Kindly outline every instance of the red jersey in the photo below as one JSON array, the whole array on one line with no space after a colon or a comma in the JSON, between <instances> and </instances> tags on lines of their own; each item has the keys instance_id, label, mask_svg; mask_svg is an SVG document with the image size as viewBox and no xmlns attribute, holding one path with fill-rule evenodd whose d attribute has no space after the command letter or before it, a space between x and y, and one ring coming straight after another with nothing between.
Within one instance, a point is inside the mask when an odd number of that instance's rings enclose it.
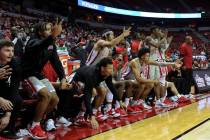
<instances>
[{"instance_id":1,"label":"red jersey","mask_svg":"<svg viewBox=\"0 0 210 140\"><path fill-rule=\"evenodd\" d=\"M188 45L190 44L184 43L180 46L179 50L182 57L183 57L184 65L186 68L192 69L192 59L193 55L192 54L192 46Z\"/></svg>"}]
</instances>

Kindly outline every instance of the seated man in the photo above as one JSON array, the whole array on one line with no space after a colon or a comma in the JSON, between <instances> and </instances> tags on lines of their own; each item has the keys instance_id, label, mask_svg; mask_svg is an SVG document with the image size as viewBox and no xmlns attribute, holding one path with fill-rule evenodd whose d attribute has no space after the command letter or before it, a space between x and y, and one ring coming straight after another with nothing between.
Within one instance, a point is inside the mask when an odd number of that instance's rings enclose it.
<instances>
[{"instance_id":1,"label":"seated man","mask_svg":"<svg viewBox=\"0 0 210 140\"><path fill-rule=\"evenodd\" d=\"M7 126L8 130L7 133L3 133L3 135L9 138L17 138L15 135L15 121L17 114L18 110L21 108L22 100L21 96L20 96L18 91L21 76L21 72L20 65L18 62L18 60L13 57L14 55L14 45L12 42L4 40L0 40L0 88L1 92L0 97L0 111L1 115L0 124L0 131L4 130Z\"/></svg>"},{"instance_id":2,"label":"seated man","mask_svg":"<svg viewBox=\"0 0 210 140\"><path fill-rule=\"evenodd\" d=\"M58 56L56 47L54 43L56 37L60 35L62 30L62 21L58 22L58 18L54 25L50 23L40 23L36 26L35 30L36 32L34 36L30 38L25 48L25 52L22 59L23 74L23 78L30 83L31 86L34 91L35 95L39 98L35 112L35 115L31 126L29 129L30 133L33 138L46 138L46 132L42 129L40 125L40 121L43 120L44 116L52 112L56 107L59 101L59 99L54 88L47 78L44 77L41 73L45 64L50 61L58 76L61 83L59 88L64 89L68 85L66 81L63 67L60 61ZM51 131L56 129L54 122L55 121L49 118L46 122L46 130Z\"/></svg>"},{"instance_id":3,"label":"seated man","mask_svg":"<svg viewBox=\"0 0 210 140\"><path fill-rule=\"evenodd\" d=\"M130 79L134 80L141 86L142 92L138 93L140 94L134 98L134 102L137 102L138 104L138 99L142 105L145 109L151 109L151 107L146 104L145 101L146 98L152 89L154 88L154 90L156 94L156 96L160 96L160 82L156 80L152 80L148 79L148 76L149 72L148 67L149 65L164 66L171 65L175 65L178 67L182 66L177 63L158 62L154 61L153 61L149 59L150 51L148 48L143 48L139 50L138 57L132 60L125 68L123 72L122 77L124 79ZM139 99L140 97L140 101Z\"/></svg>"}]
</instances>

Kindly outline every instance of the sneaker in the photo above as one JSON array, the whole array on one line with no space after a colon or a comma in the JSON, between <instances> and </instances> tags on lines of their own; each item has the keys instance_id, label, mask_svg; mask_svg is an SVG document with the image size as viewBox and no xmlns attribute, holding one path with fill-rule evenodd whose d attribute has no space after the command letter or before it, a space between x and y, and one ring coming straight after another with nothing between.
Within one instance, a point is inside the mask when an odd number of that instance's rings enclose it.
<instances>
[{"instance_id":1,"label":"sneaker","mask_svg":"<svg viewBox=\"0 0 210 140\"><path fill-rule=\"evenodd\" d=\"M106 114L110 117L111 117L115 118L120 117L120 114L114 111L114 109L110 109Z\"/></svg>"},{"instance_id":2,"label":"sneaker","mask_svg":"<svg viewBox=\"0 0 210 140\"><path fill-rule=\"evenodd\" d=\"M46 131L52 131L56 130L55 124L53 120L51 119L49 119L46 123Z\"/></svg>"},{"instance_id":3,"label":"sneaker","mask_svg":"<svg viewBox=\"0 0 210 140\"><path fill-rule=\"evenodd\" d=\"M165 104L171 107L174 106L173 102L167 98L162 102Z\"/></svg>"},{"instance_id":4,"label":"sneaker","mask_svg":"<svg viewBox=\"0 0 210 140\"><path fill-rule=\"evenodd\" d=\"M76 121L74 121L74 125L79 126L87 126L88 124L89 123L85 120L84 116L80 116L76 118Z\"/></svg>"},{"instance_id":5,"label":"sneaker","mask_svg":"<svg viewBox=\"0 0 210 140\"><path fill-rule=\"evenodd\" d=\"M148 110L152 109L152 107L148 105L144 102L143 101L142 105L144 108L144 109Z\"/></svg>"},{"instance_id":6,"label":"sneaker","mask_svg":"<svg viewBox=\"0 0 210 140\"><path fill-rule=\"evenodd\" d=\"M178 97L178 103L181 103L190 102L190 99L183 96L182 95L179 99Z\"/></svg>"},{"instance_id":7,"label":"sneaker","mask_svg":"<svg viewBox=\"0 0 210 140\"><path fill-rule=\"evenodd\" d=\"M136 105L132 106L132 108L136 111L134 112L138 113L143 111Z\"/></svg>"},{"instance_id":8,"label":"sneaker","mask_svg":"<svg viewBox=\"0 0 210 140\"><path fill-rule=\"evenodd\" d=\"M156 101L155 106L155 107L160 108L167 108L170 107L166 104L159 101Z\"/></svg>"},{"instance_id":9,"label":"sneaker","mask_svg":"<svg viewBox=\"0 0 210 140\"><path fill-rule=\"evenodd\" d=\"M128 114L132 114L136 113L134 108L132 106L128 106L127 108L127 112Z\"/></svg>"},{"instance_id":10,"label":"sneaker","mask_svg":"<svg viewBox=\"0 0 210 140\"><path fill-rule=\"evenodd\" d=\"M108 116L107 115L103 115L99 110L97 113L96 119L100 122L104 121L108 119Z\"/></svg>"},{"instance_id":11,"label":"sneaker","mask_svg":"<svg viewBox=\"0 0 210 140\"><path fill-rule=\"evenodd\" d=\"M126 111L125 110L121 108L117 108L116 110L115 108L115 112L121 114L119 115L123 117L128 115Z\"/></svg>"},{"instance_id":12,"label":"sneaker","mask_svg":"<svg viewBox=\"0 0 210 140\"><path fill-rule=\"evenodd\" d=\"M46 132L43 130L42 129L40 125L36 125L34 128L30 128L29 131L29 135L34 139L46 139L47 137Z\"/></svg>"},{"instance_id":13,"label":"sneaker","mask_svg":"<svg viewBox=\"0 0 210 140\"><path fill-rule=\"evenodd\" d=\"M61 117L57 120L56 125L56 127L62 126L62 125L66 127L70 126L72 123L73 122L68 121L66 118L62 117Z\"/></svg>"},{"instance_id":14,"label":"sneaker","mask_svg":"<svg viewBox=\"0 0 210 140\"><path fill-rule=\"evenodd\" d=\"M185 98L194 99L195 97L196 96L192 94L188 94L183 96L187 97Z\"/></svg>"},{"instance_id":15,"label":"sneaker","mask_svg":"<svg viewBox=\"0 0 210 140\"><path fill-rule=\"evenodd\" d=\"M28 130L26 129L21 129L15 134L19 137L24 137L30 135Z\"/></svg>"},{"instance_id":16,"label":"sneaker","mask_svg":"<svg viewBox=\"0 0 210 140\"><path fill-rule=\"evenodd\" d=\"M169 98L174 102L177 102L178 101L178 97L177 96L173 96Z\"/></svg>"}]
</instances>

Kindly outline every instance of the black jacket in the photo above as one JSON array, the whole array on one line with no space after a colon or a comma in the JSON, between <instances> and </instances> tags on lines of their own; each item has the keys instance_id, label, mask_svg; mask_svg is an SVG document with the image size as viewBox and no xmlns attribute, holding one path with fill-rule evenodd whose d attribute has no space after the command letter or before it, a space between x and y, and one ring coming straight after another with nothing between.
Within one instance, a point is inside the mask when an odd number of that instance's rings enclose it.
<instances>
[{"instance_id":1,"label":"black jacket","mask_svg":"<svg viewBox=\"0 0 210 140\"><path fill-rule=\"evenodd\" d=\"M13 58L11 62L5 65L9 65L11 69L12 67L12 73L7 79L1 80L0 81L0 97L1 97L5 98L9 100L12 99L15 94L19 94L19 88L21 77L21 68L20 61L14 58ZM4 66L0 66L0 68L4 67Z\"/></svg>"},{"instance_id":2,"label":"black jacket","mask_svg":"<svg viewBox=\"0 0 210 140\"><path fill-rule=\"evenodd\" d=\"M25 52L22 59L23 74L23 78L26 78L31 76L35 76L40 80L44 78L44 77L41 73L43 69L43 68L48 61L50 61L60 80L64 78L65 76L64 70L62 65L60 61L57 53L57 49L55 45L54 44L54 40L50 35L49 37L45 39L35 38L31 38L28 42L25 48Z\"/></svg>"},{"instance_id":3,"label":"black jacket","mask_svg":"<svg viewBox=\"0 0 210 140\"><path fill-rule=\"evenodd\" d=\"M84 93L85 101L86 111L87 115L93 115L91 103L92 92L93 88L98 87L101 82L105 81L108 87L113 94L115 100L119 100L119 98L116 91L114 86L112 82L112 76L110 76L105 79L105 78L101 76L99 67L97 66L84 66L80 68L76 71L75 77L74 75L73 81L79 81L83 83L84 83Z\"/></svg>"}]
</instances>

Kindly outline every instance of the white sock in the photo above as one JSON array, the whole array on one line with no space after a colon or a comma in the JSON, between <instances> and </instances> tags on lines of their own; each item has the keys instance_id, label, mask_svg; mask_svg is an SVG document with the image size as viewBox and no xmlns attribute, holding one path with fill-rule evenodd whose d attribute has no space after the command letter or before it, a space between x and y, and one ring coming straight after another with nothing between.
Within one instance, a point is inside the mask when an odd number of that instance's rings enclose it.
<instances>
[{"instance_id":1,"label":"white sock","mask_svg":"<svg viewBox=\"0 0 210 140\"><path fill-rule=\"evenodd\" d=\"M115 109L120 108L120 104L119 101L116 101L115 108L117 108Z\"/></svg>"},{"instance_id":2,"label":"white sock","mask_svg":"<svg viewBox=\"0 0 210 140\"><path fill-rule=\"evenodd\" d=\"M33 120L31 128L33 128L38 125L40 125L40 122L34 122Z\"/></svg>"},{"instance_id":3,"label":"white sock","mask_svg":"<svg viewBox=\"0 0 210 140\"><path fill-rule=\"evenodd\" d=\"M99 106L98 109L98 111L101 111L101 106Z\"/></svg>"},{"instance_id":4,"label":"white sock","mask_svg":"<svg viewBox=\"0 0 210 140\"><path fill-rule=\"evenodd\" d=\"M182 97L179 93L177 96L178 98Z\"/></svg>"},{"instance_id":5,"label":"white sock","mask_svg":"<svg viewBox=\"0 0 210 140\"><path fill-rule=\"evenodd\" d=\"M96 115L97 111L98 110L94 108L93 110L93 114Z\"/></svg>"},{"instance_id":6,"label":"white sock","mask_svg":"<svg viewBox=\"0 0 210 140\"><path fill-rule=\"evenodd\" d=\"M91 97L91 103L92 103L95 97Z\"/></svg>"},{"instance_id":7,"label":"white sock","mask_svg":"<svg viewBox=\"0 0 210 140\"><path fill-rule=\"evenodd\" d=\"M144 100L140 99L138 100L138 104L140 104L144 102Z\"/></svg>"},{"instance_id":8,"label":"white sock","mask_svg":"<svg viewBox=\"0 0 210 140\"><path fill-rule=\"evenodd\" d=\"M129 98L125 98L125 102L126 108L129 104L130 99Z\"/></svg>"},{"instance_id":9,"label":"white sock","mask_svg":"<svg viewBox=\"0 0 210 140\"><path fill-rule=\"evenodd\" d=\"M134 100L133 105L137 105L138 101L139 100Z\"/></svg>"},{"instance_id":10,"label":"white sock","mask_svg":"<svg viewBox=\"0 0 210 140\"><path fill-rule=\"evenodd\" d=\"M109 91L106 95L106 100L108 103L112 103L113 99L113 94Z\"/></svg>"},{"instance_id":11,"label":"white sock","mask_svg":"<svg viewBox=\"0 0 210 140\"><path fill-rule=\"evenodd\" d=\"M157 102L155 103L160 103L161 102L160 99L155 101Z\"/></svg>"},{"instance_id":12,"label":"white sock","mask_svg":"<svg viewBox=\"0 0 210 140\"><path fill-rule=\"evenodd\" d=\"M111 110L112 109L112 105L113 104L109 103L105 106L107 106L107 111Z\"/></svg>"},{"instance_id":13,"label":"white sock","mask_svg":"<svg viewBox=\"0 0 210 140\"><path fill-rule=\"evenodd\" d=\"M163 102L165 98L163 97L159 99L161 100L159 101Z\"/></svg>"},{"instance_id":14,"label":"white sock","mask_svg":"<svg viewBox=\"0 0 210 140\"><path fill-rule=\"evenodd\" d=\"M85 112L84 111L80 111L78 115L79 116L84 116Z\"/></svg>"}]
</instances>

